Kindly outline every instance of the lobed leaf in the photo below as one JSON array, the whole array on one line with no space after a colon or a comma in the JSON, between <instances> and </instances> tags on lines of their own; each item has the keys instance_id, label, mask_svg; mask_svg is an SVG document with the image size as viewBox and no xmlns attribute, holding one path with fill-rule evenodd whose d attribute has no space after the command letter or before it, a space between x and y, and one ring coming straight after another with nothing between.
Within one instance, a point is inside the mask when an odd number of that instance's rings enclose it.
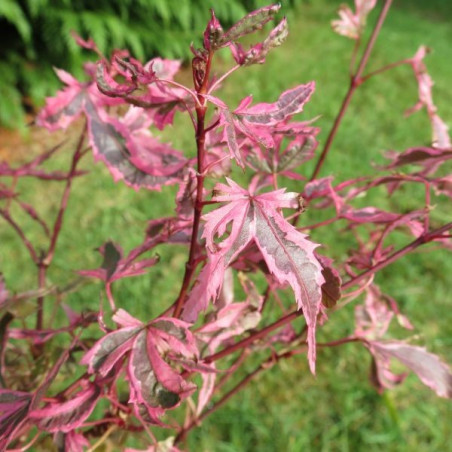
<instances>
[{"instance_id":1,"label":"lobed leaf","mask_svg":"<svg viewBox=\"0 0 452 452\"><path fill-rule=\"evenodd\" d=\"M213 48L214 50L226 46L244 36L261 29L265 24L271 20L279 10L281 6L280 4L273 4L259 9L248 14L239 21L217 39L216 44Z\"/></svg>"},{"instance_id":2,"label":"lobed leaf","mask_svg":"<svg viewBox=\"0 0 452 452\"><path fill-rule=\"evenodd\" d=\"M194 321L199 312L205 309L210 299L216 299L222 285L226 268L249 243L256 242L269 270L281 284L287 283L292 287L299 309L302 308L308 327L309 359L311 370L314 371L315 355L315 329L317 317L321 307L321 285L325 282L321 273L321 266L314 255L314 250L317 245L308 241L305 235L296 230L292 225L283 218L279 210L284 207L296 207L299 202L298 195L280 190L259 195L255 195L243 189L228 178L228 186L219 183L215 188L215 193L212 200L229 203L203 216L206 222L203 235L208 251L208 261L198 277L198 282L192 290L185 306L183 317L190 321ZM230 225L229 235L219 243L215 243L215 237L222 237Z\"/></svg>"}]
</instances>

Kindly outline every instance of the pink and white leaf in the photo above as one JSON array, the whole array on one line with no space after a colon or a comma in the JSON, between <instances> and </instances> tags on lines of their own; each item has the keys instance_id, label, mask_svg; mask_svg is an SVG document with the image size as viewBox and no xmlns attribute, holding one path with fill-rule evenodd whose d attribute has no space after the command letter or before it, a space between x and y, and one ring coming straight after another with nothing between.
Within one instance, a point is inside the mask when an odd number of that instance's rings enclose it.
<instances>
[{"instance_id":1,"label":"pink and white leaf","mask_svg":"<svg viewBox=\"0 0 452 452\"><path fill-rule=\"evenodd\" d=\"M280 4L275 4L260 8L248 14L235 24L218 38L215 44L214 49L226 46L244 36L261 29L268 22L273 19L274 16L280 8Z\"/></svg>"},{"instance_id":2,"label":"pink and white leaf","mask_svg":"<svg viewBox=\"0 0 452 452\"><path fill-rule=\"evenodd\" d=\"M137 326L125 327L107 334L95 343L93 347L83 356L80 363L88 366L88 372L93 373L98 373L103 376L107 375L119 360L123 358L125 354L129 352L137 336L144 328Z\"/></svg>"},{"instance_id":3,"label":"pink and white leaf","mask_svg":"<svg viewBox=\"0 0 452 452\"><path fill-rule=\"evenodd\" d=\"M30 420L35 423L41 429L51 432L68 432L80 427L92 412L102 392L99 387L91 384L88 388L82 390L74 397L66 402L58 403L49 403L43 408L33 410L29 416Z\"/></svg>"},{"instance_id":4,"label":"pink and white leaf","mask_svg":"<svg viewBox=\"0 0 452 452\"><path fill-rule=\"evenodd\" d=\"M450 367L440 360L439 357L420 347L411 345L400 341L371 341L369 347L378 362L379 358L383 358L386 369L389 370L386 366L391 358L394 358L414 372L424 384L434 391L438 396L446 398L452 398L452 373Z\"/></svg>"},{"instance_id":5,"label":"pink and white leaf","mask_svg":"<svg viewBox=\"0 0 452 452\"><path fill-rule=\"evenodd\" d=\"M333 30L339 34L356 40L360 38L363 32L367 19L367 17L371 10L375 7L377 0L355 0L355 14L349 6L343 4L338 11L340 19L332 21Z\"/></svg>"},{"instance_id":6,"label":"pink and white leaf","mask_svg":"<svg viewBox=\"0 0 452 452\"><path fill-rule=\"evenodd\" d=\"M216 300L223 282L225 270L233 259L252 241L256 243L270 271L280 284L288 283L293 289L298 307L302 308L308 326L309 360L311 368L314 371L315 353L315 325L320 311L322 294L321 286L324 282L321 265L313 254L317 245L307 240L306 235L299 232L288 222L284 219L278 209L284 207L294 207L300 197L294 193L286 193L282 190L256 195L246 191L232 181L228 179L228 185L217 184L213 200L229 203L203 216L206 222L203 235L206 240L208 251L208 260L199 277L188 299L184 312L184 318L190 321L195 320L199 312L205 309L210 299ZM222 238L230 224L230 234L219 243L215 243L215 237Z\"/></svg>"},{"instance_id":7,"label":"pink and white leaf","mask_svg":"<svg viewBox=\"0 0 452 452\"><path fill-rule=\"evenodd\" d=\"M299 85L292 89L283 92L275 103L263 103L247 108L240 106L233 113L243 118L247 125L266 126L270 126L275 125L285 120L295 114L302 112L304 104L309 100L315 88L315 83L311 82L304 85Z\"/></svg>"}]
</instances>

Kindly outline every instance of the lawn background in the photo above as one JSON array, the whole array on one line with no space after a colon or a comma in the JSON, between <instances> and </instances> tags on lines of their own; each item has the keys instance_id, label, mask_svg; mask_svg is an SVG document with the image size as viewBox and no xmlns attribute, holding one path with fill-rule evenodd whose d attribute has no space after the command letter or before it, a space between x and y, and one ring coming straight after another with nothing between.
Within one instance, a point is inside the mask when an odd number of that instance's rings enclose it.
<instances>
[{"instance_id":1,"label":"lawn background","mask_svg":"<svg viewBox=\"0 0 452 452\"><path fill-rule=\"evenodd\" d=\"M316 378L309 373L305 357L294 358L263 374L247 388L190 434L187 449L207 451L410 451L415 450L452 451L452 408L449 401L438 398L413 375L400 387L381 396L368 383L370 357L359 345L350 344L343 347L319 351ZM256 101L274 101L281 91L311 80L316 80L316 91L301 118L321 116L316 123L322 130L319 139L323 143L346 90L348 82L348 64L353 42L332 33L330 23L340 2L317 0L307 2L290 15L290 36L285 44L270 55L266 64L237 71L228 81L220 96L234 106L244 96L253 93ZM121 184L114 184L105 168L89 156L82 165L92 173L76 181L54 265L49 274L49 283L60 283L74 279L74 270L95 267L101 262L94 249L108 239L118 241L126 251L139 244L148 220L172 213L175 188L164 188L162 194L143 191L137 193ZM425 111L404 119L403 112L417 101L417 87L410 67L401 67L370 80L359 89L342 124L322 174L334 174L336 181L374 172L371 162L383 163L382 150L403 150L414 145L429 144L430 128ZM449 309L452 266L450 254L441 249L428 254L426 248L388 267L378 275L376 282L397 300L402 310L412 321L420 338L419 342L452 363L452 317ZM435 82L434 99L444 120L452 125L452 93L450 86L452 71L452 7L447 1L413 2L399 0L395 2L375 47L369 70L414 54L421 43L433 49L426 61L430 73ZM186 256L184 248L160 248L161 263L146 276L117 283L114 290L119 304L141 319L155 315L176 298ZM9 289L18 291L35 287L35 273L26 253L12 231L2 221L0 233L0 266ZM56 212L60 184L49 182L37 189L27 180L20 187L30 204L37 205L43 214ZM331 314L331 322L319 331L318 340L323 343L353 332L353 303L344 310ZM86 284L80 291L70 294L66 301L76 309L94 308L98 304L100 284ZM337 227L311 236L339 260L347 248ZM183 134L177 126L163 134L177 147L192 155L194 151L192 131L186 118L177 118L176 123L187 125ZM26 151L9 157L19 163L35 152L43 145L35 140L40 136L48 146L59 139L44 132L35 132L25 139ZM433 213L434 225L451 221L451 210L440 198L438 212ZM414 198L422 192L410 188L397 202L405 211L416 206ZM35 224L29 222L24 229L34 241L45 243ZM53 165L68 165L67 156L62 152ZM225 54L219 62L220 67L227 67L230 61ZM378 193L368 195L367 204L378 201ZM313 167L308 163L303 173L310 175ZM397 210L396 204L379 206ZM377 17L374 11L369 21L373 23ZM290 189L302 191L302 187L293 185ZM409 239L400 236L400 245Z\"/></svg>"}]
</instances>

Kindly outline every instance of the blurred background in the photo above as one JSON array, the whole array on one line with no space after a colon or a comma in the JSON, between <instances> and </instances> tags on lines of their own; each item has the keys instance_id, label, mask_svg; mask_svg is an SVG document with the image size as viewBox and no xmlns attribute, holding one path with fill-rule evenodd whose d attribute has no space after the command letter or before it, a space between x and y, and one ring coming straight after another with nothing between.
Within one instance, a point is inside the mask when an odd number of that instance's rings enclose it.
<instances>
[{"instance_id":1,"label":"blurred background","mask_svg":"<svg viewBox=\"0 0 452 452\"><path fill-rule=\"evenodd\" d=\"M189 450L216 451L452 451L451 402L439 398L412 375L396 390L379 395L368 381L370 359L367 352L354 343L342 347L319 351L316 378L309 373L304 356L294 358L263 374L189 435ZM0 157L17 164L62 138L27 126L46 97L62 87L51 67L63 68L83 78L82 64L94 56L76 46L70 34L73 29L84 38L92 38L107 56L114 48L126 48L137 58L147 60L155 56L190 61L189 43L199 44L212 6L225 28L248 12L267 3L257 0L0 0ZM257 101L275 102L281 91L315 79L316 92L303 114L304 120L321 115L316 123L322 130L319 139L323 143L348 86L348 65L354 42L333 33L329 22L335 19L340 0L283 0L282 14L289 16L290 36L285 44L268 56L265 66L258 65L235 72L225 85L220 96L232 105L251 92ZM101 259L93 250L109 239L119 242L126 251L139 244L149 219L172 214L175 187L164 187L164 193L134 192L121 184L114 184L103 165L94 165L89 155L83 164L92 174L77 180L49 282L72 281L76 269L97 267ZM403 112L417 102L417 86L410 67L401 67L370 80L358 90L342 125L322 175L334 174L337 181L375 171L373 164L383 164L382 150L403 150L411 146L430 144L431 132L427 115L422 111L406 119ZM422 43L433 49L425 62L435 83L433 94L440 114L447 124L452 125L452 2L448 0L395 0L371 58L369 71L413 55ZM393 296L415 327L420 343L452 363L451 260L449 253L429 248L399 261L378 275L377 282L385 292ZM175 298L187 251L177 247L162 251L161 262L145 276L116 284L116 297L133 315L144 318L157 314ZM10 291L36 287L34 269L14 232L0 223L0 267ZM55 214L61 192L59 184L52 181L38 187L22 180L19 189L44 217ZM331 321L319 331L319 342L326 342L353 333L354 307L331 314ZM312 235L314 241L324 244L325 253L341 262L350 243L343 239L338 225ZM186 118L176 118L179 129L166 131L162 137L171 139L175 147L190 153L194 152L193 133ZM97 307L100 286L93 283L70 295L68 303L80 310ZM380 207L396 211L414 209L423 193L414 189ZM443 207L449 200L439 199L439 208L433 214L433 227L451 220L451 210ZM31 221L23 218L25 232L36 243L47 240ZM232 65L229 54L222 52L214 69L220 73ZM54 167L67 167L69 152L56 158ZM381 198L378 193L365 200L367 206ZM369 32L378 14L375 10L369 18ZM183 70L180 79L190 82L189 70ZM309 175L313 169L308 162L304 171ZM409 239L400 235L399 247Z\"/></svg>"}]
</instances>

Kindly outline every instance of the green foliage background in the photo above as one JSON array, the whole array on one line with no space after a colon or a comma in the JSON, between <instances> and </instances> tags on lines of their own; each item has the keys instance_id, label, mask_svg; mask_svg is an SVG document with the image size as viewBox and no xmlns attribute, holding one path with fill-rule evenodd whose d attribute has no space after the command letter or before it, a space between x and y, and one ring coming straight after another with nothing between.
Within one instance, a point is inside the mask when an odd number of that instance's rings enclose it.
<instances>
[{"instance_id":1,"label":"green foliage background","mask_svg":"<svg viewBox=\"0 0 452 452\"><path fill-rule=\"evenodd\" d=\"M438 398L412 374L401 387L382 395L377 394L368 381L370 359L366 351L356 344L319 351L316 378L309 373L304 355L267 371L188 436L189 450L230 452L241 451L260 451L371 452L452 451L451 402ZM291 33L287 42L269 56L266 64L236 71L219 96L233 106L244 96L253 93L258 101L274 101L281 91L310 80L316 80L316 91L302 118L322 117L315 123L322 129L319 141L324 142L348 83L348 63L353 43L332 33L329 23L341 1L314 0L304 2L289 22ZM139 244L148 219L172 214L175 188L165 188L162 193L134 192L122 184L114 184L105 168L87 157L83 165L92 173L74 181L74 190L53 267L49 273L49 284L73 281L75 269L97 267L102 259L93 250L109 239L119 242L126 251ZM430 141L430 126L424 111L403 119L403 112L417 101L417 88L410 68L400 67L368 82L359 89L342 124L322 175L334 174L337 181L375 171L372 162L383 163L382 150L392 149L401 150ZM420 335L419 342L452 363L452 333L450 283L452 260L445 250L421 250L381 271L375 282L395 298ZM369 70L414 54L421 43L434 49L426 62L435 83L434 99L444 120L452 125L452 97L450 86L452 63L452 6L448 0L415 1L398 0L391 11L376 45ZM118 282L114 289L118 304L142 319L158 314L173 301L177 293L186 257L185 248L161 248L161 263L143 277ZM35 269L13 231L2 223L0 234L0 266L9 289L18 291L36 287ZM57 183L42 184L38 190L33 182L24 180L18 188L44 216L55 215L62 186ZM325 342L353 333L354 305L350 304L346 309L330 314L330 322L319 330L318 342ZM347 247L339 225L318 231L311 237L339 261L344 258ZM68 296L66 303L78 310L98 307L100 284L90 283ZM187 118L178 117L176 126L165 132L176 148L194 153L193 133ZM22 36L38 34L38 42L45 42L43 27L39 32L21 24L27 22L28 3L19 2L21 13L14 14L15 32ZM412 209L423 195L410 187L397 201L391 199L386 207L394 211ZM56 3L74 11L80 34L87 38L88 32L74 6L85 2L58 2L29 0L29 4L45 5L50 11ZM439 198L440 205L433 212L433 227L451 220L450 201ZM187 49L194 35L201 36L205 24L199 19L198 28L171 35ZM32 241L46 243L46 239L31 221L23 228ZM55 167L67 168L71 146L69 142L54 163ZM204 21L213 2L220 9L231 2L219 0L215 2L198 1ZM117 37L104 26L105 49L115 46ZM70 63L78 67L86 55L63 52ZM156 32L156 19L144 19L140 22L150 35ZM26 67L26 55L12 52L8 58ZM52 91L52 85L35 86L30 80L30 87L42 93ZM369 206L385 193L381 192L362 200ZM219 73L230 64L225 54L216 69ZM127 28L122 38L133 53L137 51L127 39ZM47 77L35 68L33 74L54 81L48 69ZM142 43L144 55L149 58L152 48ZM305 224L314 222L309 210L303 219ZM96 1L106 8L119 2ZM166 56L181 56L174 47ZM313 169L308 165L302 171L309 175ZM69 49L69 41L60 43L63 49ZM371 26L377 16L374 11L369 21ZM13 69L9 79L14 82L16 74ZM255 366L251 362L245 371L252 371ZM400 236L400 247L408 238ZM0 5L18 2L1 0ZM39 62L43 71L48 61ZM291 190L302 191L302 187L292 186ZM234 376L237 382L244 374Z\"/></svg>"}]
</instances>

